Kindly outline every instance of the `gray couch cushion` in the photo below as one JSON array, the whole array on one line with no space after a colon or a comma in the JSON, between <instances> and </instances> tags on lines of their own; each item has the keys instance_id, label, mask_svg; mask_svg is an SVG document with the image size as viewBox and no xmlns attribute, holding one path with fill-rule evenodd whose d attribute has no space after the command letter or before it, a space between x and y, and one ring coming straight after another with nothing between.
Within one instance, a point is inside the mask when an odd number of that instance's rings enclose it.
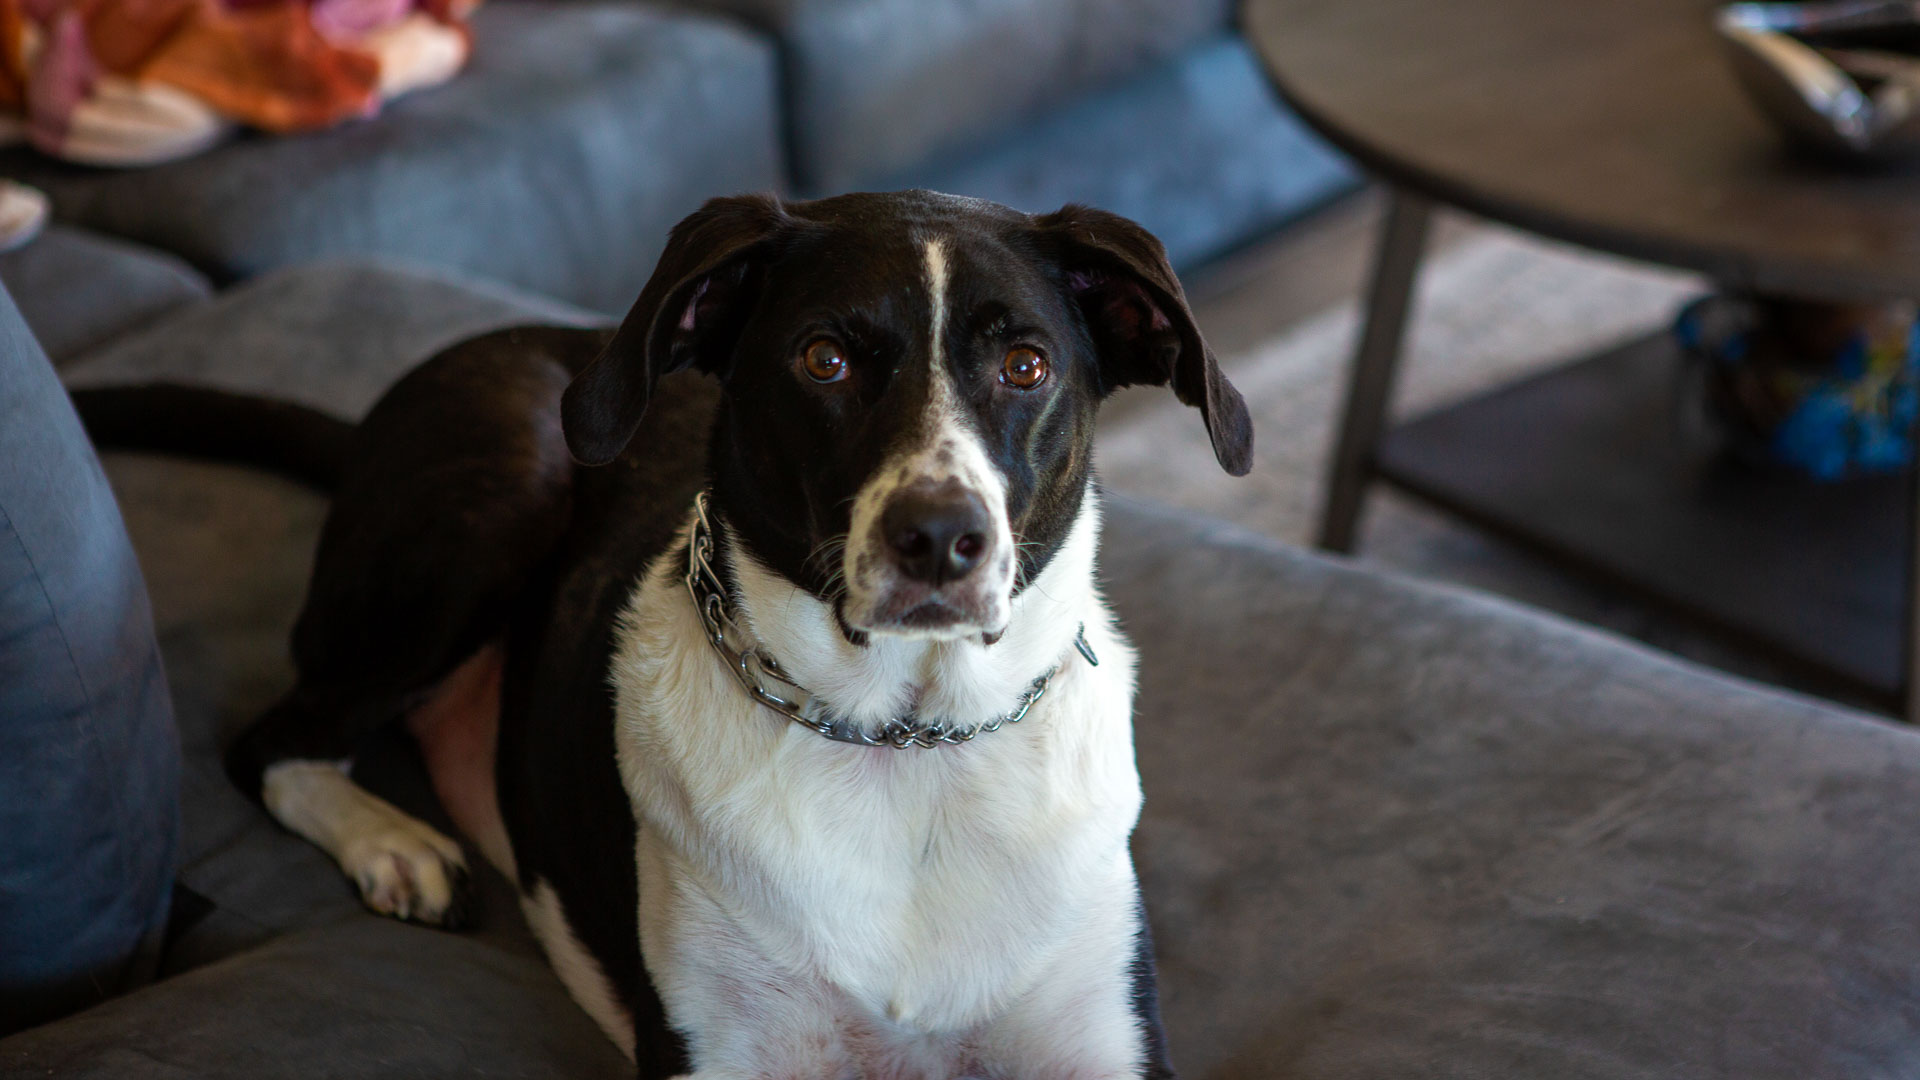
<instances>
[{"instance_id":1,"label":"gray couch cushion","mask_svg":"<svg viewBox=\"0 0 1920 1080\"><path fill-rule=\"evenodd\" d=\"M1238 36L1226 35L1194 47L1178 58L1115 87L1090 96L1000 140L954 157L920 163L875 185L882 188L920 187L984 198L1032 212L1049 212L1068 202L1085 202L1120 213L1144 224L1162 240L1177 266L1196 265L1358 184L1354 168L1313 134L1277 100L1249 47Z\"/></svg>"},{"instance_id":2,"label":"gray couch cushion","mask_svg":"<svg viewBox=\"0 0 1920 1080\"><path fill-rule=\"evenodd\" d=\"M166 961L169 971L195 967L299 927L356 916L361 907L337 869L318 850L279 829L228 782L220 765L220 749L292 682L287 646L325 509L324 498L284 480L242 468L112 453L105 456L129 530L148 572L160 647L168 668L185 755L181 882L216 905L216 910L175 942ZM446 344L502 326L520 323L582 323L592 318L580 310L496 286L460 281L440 272L361 263L330 263L269 274L91 355L65 372L69 383L82 386L166 379L276 395L355 419L401 374ZM417 809L425 791L382 790ZM513 919L511 898L492 909Z\"/></svg>"},{"instance_id":3,"label":"gray couch cushion","mask_svg":"<svg viewBox=\"0 0 1920 1080\"><path fill-rule=\"evenodd\" d=\"M1070 101L1073 97L1157 65L1227 26L1232 0L978 0L966 3L926 3L922 0L691 0L701 7L732 11L778 36L787 70L786 98L797 181L810 192L829 193L871 185L932 155L966 146Z\"/></svg>"},{"instance_id":4,"label":"gray couch cushion","mask_svg":"<svg viewBox=\"0 0 1920 1080\"><path fill-rule=\"evenodd\" d=\"M631 1078L632 1067L571 1000L537 955L504 951L474 939L367 916L293 935L243 956L182 976L56 1025L0 1042L0 1075L114 1078L118 1080L177 1080L188 1077L264 1080L323 1077L400 1077Z\"/></svg>"},{"instance_id":5,"label":"gray couch cushion","mask_svg":"<svg viewBox=\"0 0 1920 1080\"><path fill-rule=\"evenodd\" d=\"M167 915L178 833L180 750L143 579L112 492L56 375L4 289L0 289L0 1034L58 1015L151 977Z\"/></svg>"},{"instance_id":6,"label":"gray couch cushion","mask_svg":"<svg viewBox=\"0 0 1920 1080\"><path fill-rule=\"evenodd\" d=\"M1920 1072L1920 951L1907 894L1920 886L1920 855L1909 840L1920 783L1920 741L1912 732L1717 676L1502 602L1402 581L1143 504L1111 500L1102 573L1141 658L1137 740L1148 802L1136 846L1158 949L1175 1063L1194 1078L1557 1077L1901 1078ZM380 923L361 912L326 861L232 796L221 835L200 835L192 820L206 792L189 797L190 884L216 891L229 928L198 939L214 955L252 936L297 936L0 1045L0 1066L84 1076L158 1075L159 1066L203 1076L439 1074L479 1060L508 1075L614 1075L625 1072L537 965L503 895L478 941ZM153 587L164 646L181 685L190 774L217 785L210 724L228 729L285 682L280 651L319 514L317 499L242 471L147 460L112 463ZM256 380L292 342L254 329L224 357ZM387 273L383 293L440 297L456 312L445 282L413 287ZM341 353L356 355L380 336L347 323ZM368 379L355 377L337 407L364 408ZM324 1031L283 1057L256 1048Z\"/></svg>"},{"instance_id":7,"label":"gray couch cushion","mask_svg":"<svg viewBox=\"0 0 1920 1080\"><path fill-rule=\"evenodd\" d=\"M1229 1078L1531 1077L1578 1078L1887 1078L1920 1075L1920 930L1909 894L1920 887L1920 849L1910 841L1920 810L1920 739L1911 730L1738 682L1490 598L1399 581L1167 511L1121 503L1107 532L1105 567L1123 619L1143 653L1136 725L1148 803L1137 845L1161 962L1167 1022L1184 1076Z\"/></svg>"},{"instance_id":8,"label":"gray couch cushion","mask_svg":"<svg viewBox=\"0 0 1920 1080\"><path fill-rule=\"evenodd\" d=\"M669 14L628 2L556 5L535 0L491 0L474 16L475 55L451 84L402 99L373 120L300 137L249 136L188 160L143 170L110 171L60 165L22 149L0 155L0 173L27 179L51 193L57 217L179 253L224 283L284 265L346 252L391 255L451 266L606 311L624 311L645 281L670 225L712 195L776 187L782 178L772 46L736 25L691 14Z\"/></svg>"},{"instance_id":9,"label":"gray couch cushion","mask_svg":"<svg viewBox=\"0 0 1920 1080\"><path fill-rule=\"evenodd\" d=\"M108 237L54 225L26 245L0 255L0 281L12 295L29 327L56 366L95 346L138 327L174 309L204 298L211 292L205 279L176 257Z\"/></svg>"},{"instance_id":10,"label":"gray couch cushion","mask_svg":"<svg viewBox=\"0 0 1920 1080\"><path fill-rule=\"evenodd\" d=\"M356 420L396 378L440 347L515 322L584 325L606 318L570 305L431 267L392 261L332 260L272 273L228 290L213 300L93 352L61 372L68 385L78 387L169 379L294 401Z\"/></svg>"}]
</instances>

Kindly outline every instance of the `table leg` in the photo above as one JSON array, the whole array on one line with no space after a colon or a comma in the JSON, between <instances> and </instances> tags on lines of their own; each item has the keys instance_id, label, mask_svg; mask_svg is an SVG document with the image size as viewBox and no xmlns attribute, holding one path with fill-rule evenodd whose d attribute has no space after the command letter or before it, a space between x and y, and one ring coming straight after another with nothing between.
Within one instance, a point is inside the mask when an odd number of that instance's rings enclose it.
<instances>
[{"instance_id":1,"label":"table leg","mask_svg":"<svg viewBox=\"0 0 1920 1080\"><path fill-rule=\"evenodd\" d=\"M1908 527L1909 558L1908 563L1909 578L1906 599L1906 617L1902 717L1909 723L1920 724L1920 466L1912 471L1913 480L1909 490L1909 512L1911 516ZM1916 438L1920 440L1920 432L1916 432Z\"/></svg>"},{"instance_id":2,"label":"table leg","mask_svg":"<svg viewBox=\"0 0 1920 1080\"><path fill-rule=\"evenodd\" d=\"M1374 450L1384 430L1414 285L1425 245L1433 203L1424 196L1398 188L1392 190L1377 248L1368 293L1365 326L1351 366L1344 414L1334 451L1317 546L1335 552L1353 551L1366 487L1372 476Z\"/></svg>"}]
</instances>

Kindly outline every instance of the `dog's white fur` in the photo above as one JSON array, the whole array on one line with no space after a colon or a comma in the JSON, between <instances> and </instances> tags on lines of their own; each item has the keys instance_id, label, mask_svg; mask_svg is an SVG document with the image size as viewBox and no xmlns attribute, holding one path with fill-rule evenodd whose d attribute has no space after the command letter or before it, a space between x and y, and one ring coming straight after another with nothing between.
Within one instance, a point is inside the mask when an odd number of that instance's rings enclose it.
<instances>
[{"instance_id":1,"label":"dog's white fur","mask_svg":"<svg viewBox=\"0 0 1920 1080\"><path fill-rule=\"evenodd\" d=\"M345 762L292 760L272 765L262 773L261 801L278 822L328 852L358 887L364 902L376 912L438 924L443 919L455 896L455 877L467 868L459 843L354 783Z\"/></svg>"},{"instance_id":2,"label":"dog's white fur","mask_svg":"<svg viewBox=\"0 0 1920 1080\"><path fill-rule=\"evenodd\" d=\"M936 240L925 246L934 323L928 437L881 467L854 504L853 544L866 540L889 491L944 468L975 488L1001 525L990 580L1004 611L1002 639L880 635L857 647L840 634L832 608L759 563L720 526L735 573L739 615L755 640L839 714L869 725L909 711L971 723L1008 711L1036 676L1059 666L1049 690L1023 721L959 747L903 751L832 743L752 702L710 651L673 554L656 561L624 612L613 661L620 772L637 814L642 952L672 1023L689 1035L699 1080L753 1077L1135 1076L1145 1044L1130 999L1140 913L1127 843L1142 802L1130 735L1135 655L1116 630L1093 577L1100 514L1089 490L1066 541L1031 585L1014 599L1003 484L953 402L939 343L945 318L945 250ZM1072 644L1082 626L1100 666L1086 664Z\"/></svg>"},{"instance_id":3,"label":"dog's white fur","mask_svg":"<svg viewBox=\"0 0 1920 1080\"><path fill-rule=\"evenodd\" d=\"M600 964L574 934L559 896L548 882L539 881L531 894L522 897L521 908L530 928L546 953L554 970L571 995L630 1059L634 1057L636 1035L631 1013L626 1009Z\"/></svg>"},{"instance_id":4,"label":"dog's white fur","mask_svg":"<svg viewBox=\"0 0 1920 1080\"><path fill-rule=\"evenodd\" d=\"M877 638L862 650L843 641L828 606L734 551L746 624L798 679L842 708L858 699L875 718L918 698L927 714L980 717L1004 710L1041 671L1063 664L1048 693L1023 722L963 746L909 752L832 743L752 703L710 651L671 555L656 563L625 613L614 656L619 766L639 822L641 948L672 1022L691 1035L700 1076L954 1076L969 1068L1012 1068L1015 1076L1133 1076L1142 1044L1130 998L1138 903L1127 843L1142 801L1130 741L1134 653L1113 628L1092 576L1099 512L1090 492L1069 540L1015 603L1006 637L997 644ZM1080 624L1101 663L1092 668L1072 650Z\"/></svg>"}]
</instances>

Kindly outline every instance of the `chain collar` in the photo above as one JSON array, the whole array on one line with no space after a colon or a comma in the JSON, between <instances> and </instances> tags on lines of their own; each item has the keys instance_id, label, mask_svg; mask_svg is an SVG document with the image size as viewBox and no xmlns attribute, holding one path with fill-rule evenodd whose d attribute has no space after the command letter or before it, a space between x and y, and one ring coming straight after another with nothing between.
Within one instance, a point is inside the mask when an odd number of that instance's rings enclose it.
<instances>
[{"instance_id":1,"label":"chain collar","mask_svg":"<svg viewBox=\"0 0 1920 1080\"><path fill-rule=\"evenodd\" d=\"M703 490L694 501L695 520L688 545L686 587L704 626L709 642L752 699L827 739L859 745L931 749L943 744L960 744L1022 720L1046 692L1060 665L1048 670L1029 685L1012 711L974 725L951 725L943 721L926 722L913 714L886 720L874 732L845 718L836 717L810 692L787 676L777 661L755 644L734 617L733 604L713 565L715 535L708 508L709 494ZM1097 658L1086 641L1083 626L1076 631L1074 647L1092 665L1098 666Z\"/></svg>"}]
</instances>

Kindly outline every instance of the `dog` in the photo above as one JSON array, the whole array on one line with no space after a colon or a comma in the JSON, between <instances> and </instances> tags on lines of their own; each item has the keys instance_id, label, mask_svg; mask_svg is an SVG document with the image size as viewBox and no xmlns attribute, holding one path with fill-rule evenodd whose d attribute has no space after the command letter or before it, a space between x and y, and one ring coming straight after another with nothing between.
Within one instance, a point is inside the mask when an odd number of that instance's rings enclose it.
<instances>
[{"instance_id":1,"label":"dog","mask_svg":"<svg viewBox=\"0 0 1920 1080\"><path fill-rule=\"evenodd\" d=\"M653 275L616 331L526 326L447 348L396 383L354 431L292 642L298 682L229 749L229 773L283 825L331 853L374 911L440 926L461 921L467 865L460 844L356 785L347 770L357 742L384 725L403 723L419 744L436 792L470 844L518 886L524 913L567 989L648 1078L1170 1077L1149 937L1128 845L1142 802L1130 735L1135 659L1095 580L1101 502L1090 461L1098 405L1119 387L1162 384L1202 413L1219 464L1238 476L1252 463L1248 410L1209 352L1160 243L1133 221L1078 205L1037 217L978 200L909 191L786 203L768 196L716 198L675 227Z\"/></svg>"}]
</instances>

